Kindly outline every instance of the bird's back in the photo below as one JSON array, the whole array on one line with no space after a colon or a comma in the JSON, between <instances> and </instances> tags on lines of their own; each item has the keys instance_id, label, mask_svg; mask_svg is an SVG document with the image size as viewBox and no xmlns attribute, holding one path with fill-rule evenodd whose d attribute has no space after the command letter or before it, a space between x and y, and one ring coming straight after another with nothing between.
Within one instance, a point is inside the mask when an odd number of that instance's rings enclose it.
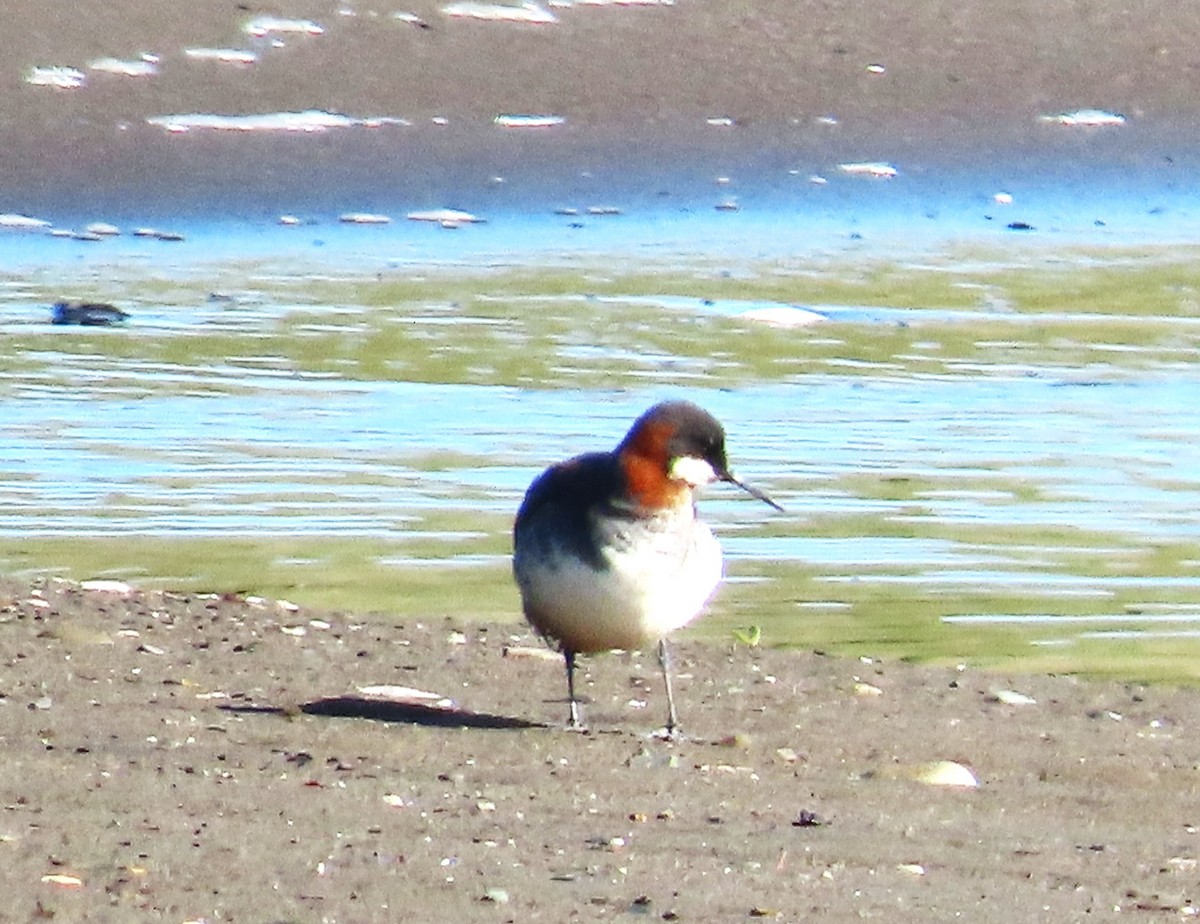
<instances>
[{"instance_id":1,"label":"bird's back","mask_svg":"<svg viewBox=\"0 0 1200 924\"><path fill-rule=\"evenodd\" d=\"M602 567L593 530L594 512L605 506L620 484L620 472L611 454L598 452L581 455L548 468L531 484L518 511L514 526L514 570L520 584L522 572L532 563L553 561L566 557L574 557L594 567Z\"/></svg>"}]
</instances>

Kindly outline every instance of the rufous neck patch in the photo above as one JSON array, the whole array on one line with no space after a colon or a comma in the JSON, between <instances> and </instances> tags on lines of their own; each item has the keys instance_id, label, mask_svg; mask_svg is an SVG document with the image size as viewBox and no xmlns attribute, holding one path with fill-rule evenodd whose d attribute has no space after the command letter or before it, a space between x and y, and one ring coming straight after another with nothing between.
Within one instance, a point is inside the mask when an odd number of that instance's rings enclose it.
<instances>
[{"instance_id":1,"label":"rufous neck patch","mask_svg":"<svg viewBox=\"0 0 1200 924\"><path fill-rule=\"evenodd\" d=\"M671 424L649 422L641 427L619 450L618 461L625 479L625 486L628 497L640 506L653 509L662 509L676 506L689 502L691 491L686 483L671 480L668 475L668 444L675 430Z\"/></svg>"}]
</instances>

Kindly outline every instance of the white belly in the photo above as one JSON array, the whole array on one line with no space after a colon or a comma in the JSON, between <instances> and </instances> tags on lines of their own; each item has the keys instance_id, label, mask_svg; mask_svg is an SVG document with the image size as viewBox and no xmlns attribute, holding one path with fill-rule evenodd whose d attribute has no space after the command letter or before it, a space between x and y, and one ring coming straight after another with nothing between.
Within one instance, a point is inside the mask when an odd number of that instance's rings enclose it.
<instances>
[{"instance_id":1,"label":"white belly","mask_svg":"<svg viewBox=\"0 0 1200 924\"><path fill-rule=\"evenodd\" d=\"M671 542L639 541L623 549L608 549L604 556L608 568L596 569L573 557L564 557L551 564L520 568L519 578L527 615L541 633L582 654L616 648L631 649L646 647L697 618L719 584L722 574L722 557L718 543L706 525L694 520L685 534L686 541L676 532Z\"/></svg>"}]
</instances>

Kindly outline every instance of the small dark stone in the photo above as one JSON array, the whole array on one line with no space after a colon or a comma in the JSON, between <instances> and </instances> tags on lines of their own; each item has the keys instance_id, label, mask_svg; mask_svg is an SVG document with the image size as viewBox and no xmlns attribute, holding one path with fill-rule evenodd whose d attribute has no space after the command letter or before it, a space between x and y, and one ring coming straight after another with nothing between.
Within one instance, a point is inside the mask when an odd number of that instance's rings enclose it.
<instances>
[{"instance_id":1,"label":"small dark stone","mask_svg":"<svg viewBox=\"0 0 1200 924\"><path fill-rule=\"evenodd\" d=\"M822 826L827 823L815 813L810 810L805 809L800 811L797 817L792 823L792 827L817 827Z\"/></svg>"}]
</instances>

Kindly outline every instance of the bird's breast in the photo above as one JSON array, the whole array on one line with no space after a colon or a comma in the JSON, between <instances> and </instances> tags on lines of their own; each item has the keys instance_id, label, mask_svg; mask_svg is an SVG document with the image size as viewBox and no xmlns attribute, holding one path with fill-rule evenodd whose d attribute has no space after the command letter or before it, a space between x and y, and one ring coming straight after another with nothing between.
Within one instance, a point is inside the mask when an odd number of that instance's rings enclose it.
<instances>
[{"instance_id":1,"label":"bird's breast","mask_svg":"<svg viewBox=\"0 0 1200 924\"><path fill-rule=\"evenodd\" d=\"M583 558L561 547L558 554L541 555L535 560L519 555L516 569L527 615L538 630L577 652L644 647L697 618L723 576L721 550L710 529L687 507L648 517L593 516L591 536L597 554Z\"/></svg>"}]
</instances>

